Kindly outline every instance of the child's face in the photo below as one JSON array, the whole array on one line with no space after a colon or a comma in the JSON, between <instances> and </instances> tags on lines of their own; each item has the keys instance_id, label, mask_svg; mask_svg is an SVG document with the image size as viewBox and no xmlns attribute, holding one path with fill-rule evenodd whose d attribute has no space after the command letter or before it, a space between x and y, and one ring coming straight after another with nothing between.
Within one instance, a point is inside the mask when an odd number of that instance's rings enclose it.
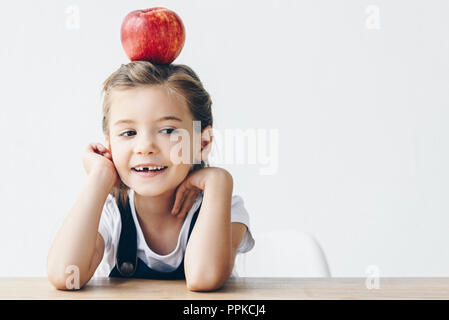
<instances>
[{"instance_id":1,"label":"child's face","mask_svg":"<svg viewBox=\"0 0 449 320\"><path fill-rule=\"evenodd\" d=\"M113 160L118 173L123 183L142 196L156 196L169 191L173 191L186 177L193 162L194 156L197 160L206 158L206 153L193 155L193 119L185 102L169 95L161 86L147 86L123 90L115 90L112 94L109 125L110 131L110 136L106 136L106 144L111 151ZM185 161L174 163L171 155L172 149L176 145L180 146L180 137L170 142L170 134L173 129L183 129L188 131L190 139L188 146L190 150L189 164ZM168 167L164 172L153 177L141 177L131 168L143 163L153 163ZM171 120L156 121L164 116L175 116L182 121ZM132 123L115 123L121 120L132 120Z\"/></svg>"}]
</instances>

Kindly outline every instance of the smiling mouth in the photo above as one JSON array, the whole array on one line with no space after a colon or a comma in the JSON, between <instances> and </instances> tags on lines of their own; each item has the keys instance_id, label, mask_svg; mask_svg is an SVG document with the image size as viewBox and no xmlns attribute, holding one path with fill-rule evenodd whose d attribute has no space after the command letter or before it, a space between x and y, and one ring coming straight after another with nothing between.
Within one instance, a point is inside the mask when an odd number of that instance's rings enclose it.
<instances>
[{"instance_id":1,"label":"smiling mouth","mask_svg":"<svg viewBox=\"0 0 449 320\"><path fill-rule=\"evenodd\" d=\"M165 166L163 168L159 169L140 168L138 169L134 168L130 169L136 172L157 172L165 170L165 169L169 167Z\"/></svg>"}]
</instances>

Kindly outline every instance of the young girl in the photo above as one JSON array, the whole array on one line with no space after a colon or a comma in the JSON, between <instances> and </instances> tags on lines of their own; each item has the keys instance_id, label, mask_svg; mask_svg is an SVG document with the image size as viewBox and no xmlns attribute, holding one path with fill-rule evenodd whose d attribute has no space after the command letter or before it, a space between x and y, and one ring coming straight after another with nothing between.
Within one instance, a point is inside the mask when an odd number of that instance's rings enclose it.
<instances>
[{"instance_id":1,"label":"young girl","mask_svg":"<svg viewBox=\"0 0 449 320\"><path fill-rule=\"evenodd\" d=\"M155 65L146 61L135 61L121 66L104 82L103 125L106 147L98 143L90 143L83 156L83 162L88 178L78 199L55 237L47 259L47 271L49 280L57 289L68 290L67 279L71 274L68 270L77 270L79 287L83 287L94 275L99 276L158 279L185 279L187 288L193 291L208 291L220 288L230 276L237 276L234 266L236 254L247 252L253 248L255 242L249 229L249 217L241 197L233 194L233 178L225 169L208 166L207 157L211 149L212 137L210 133L212 126L211 99L195 72L186 65ZM179 151L179 136L181 132L182 146ZM198 142L196 149L194 137L199 137ZM195 127L194 122L201 124Z\"/></svg>"}]
</instances>

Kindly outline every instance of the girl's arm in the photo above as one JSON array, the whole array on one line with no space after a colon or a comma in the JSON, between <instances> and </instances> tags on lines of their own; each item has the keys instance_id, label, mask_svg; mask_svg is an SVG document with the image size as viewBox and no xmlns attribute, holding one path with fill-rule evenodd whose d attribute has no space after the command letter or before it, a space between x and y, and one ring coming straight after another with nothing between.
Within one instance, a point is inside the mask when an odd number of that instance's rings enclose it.
<instances>
[{"instance_id":1,"label":"girl's arm","mask_svg":"<svg viewBox=\"0 0 449 320\"><path fill-rule=\"evenodd\" d=\"M233 186L233 180L231 175L225 170L213 170L204 179L204 191L203 200L198 218L187 245L184 263L187 286L192 290L214 290L221 286L228 278L232 271L233 264L235 253L233 246L233 242L238 243L232 239L231 222L231 206ZM237 236L242 239L245 229L239 224L235 224L235 229L241 231Z\"/></svg>"},{"instance_id":2,"label":"girl's arm","mask_svg":"<svg viewBox=\"0 0 449 320\"><path fill-rule=\"evenodd\" d=\"M79 282L80 287L84 286L91 278L103 255L104 247L104 242L98 231L99 223L103 207L108 195L114 184L113 177L104 170L96 169L90 172L82 191L58 232L51 246L47 259L47 272L49 281L58 289L62 290L66 289L66 281L69 276L74 275L79 271Z\"/></svg>"}]
</instances>

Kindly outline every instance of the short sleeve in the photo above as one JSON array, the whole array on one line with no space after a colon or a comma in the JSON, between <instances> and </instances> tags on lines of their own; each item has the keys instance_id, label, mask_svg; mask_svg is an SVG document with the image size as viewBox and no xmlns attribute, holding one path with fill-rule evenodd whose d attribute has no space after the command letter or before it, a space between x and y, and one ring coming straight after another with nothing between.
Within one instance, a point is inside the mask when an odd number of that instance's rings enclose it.
<instances>
[{"instance_id":1,"label":"short sleeve","mask_svg":"<svg viewBox=\"0 0 449 320\"><path fill-rule=\"evenodd\" d=\"M248 212L244 206L244 202L241 196L235 195L232 197L231 208L231 222L239 222L245 224L247 227L244 237L237 250L237 253L245 253L251 250L255 246L255 241L252 235L250 227L250 220Z\"/></svg>"},{"instance_id":2,"label":"short sleeve","mask_svg":"<svg viewBox=\"0 0 449 320\"><path fill-rule=\"evenodd\" d=\"M105 202L102 212L99 224L98 232L100 233L104 240L105 244L105 249L109 248L111 244L111 237L113 230L113 220L115 208L114 207L115 203L113 195L108 195L107 199Z\"/></svg>"}]
</instances>

